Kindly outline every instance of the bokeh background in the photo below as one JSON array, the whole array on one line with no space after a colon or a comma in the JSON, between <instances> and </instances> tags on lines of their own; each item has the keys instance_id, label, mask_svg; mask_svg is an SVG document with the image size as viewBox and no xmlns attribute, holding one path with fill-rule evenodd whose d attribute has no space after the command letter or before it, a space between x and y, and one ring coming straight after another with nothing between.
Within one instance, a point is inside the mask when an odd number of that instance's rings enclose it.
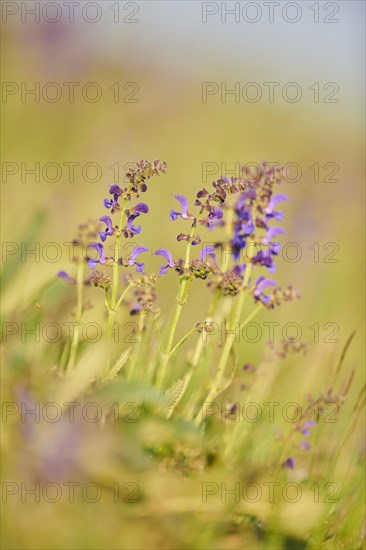
<instances>
[{"instance_id":1,"label":"bokeh background","mask_svg":"<svg viewBox=\"0 0 366 550\"><path fill-rule=\"evenodd\" d=\"M285 242L296 242L301 252L300 261L279 261L275 279L281 285L294 284L304 299L276 310L276 322L296 322L302 327L302 339L310 345L308 355L292 361L283 379L286 397L304 395L314 382L325 388L328 383L327 365L338 358L349 335L358 330L347 356L349 372L355 369L352 393L356 397L363 383L364 278L364 3L359 1L319 2L298 2L302 15L296 23L287 22L282 15L283 2L276 8L273 22L269 22L268 9L262 1L253 3L262 10L258 22L247 22L241 13L238 22L229 14L225 23L220 2L172 1L150 1L128 2L95 2L87 13L90 19L101 13L99 21L87 22L80 9L88 2L76 6L74 22L70 22L64 2L57 2L63 16L56 22L47 22L42 12L39 21L21 11L35 2L3 2L2 46L2 242L21 244L29 239L40 243L41 256L4 255L3 320L19 319L19 314L39 306L52 321L52 303L39 297L39 289L53 281L59 269L73 271L65 244L74 238L78 223L104 215L103 201L111 184L121 182L125 166L131 161L159 158L168 162L167 176L151 181L147 197L151 212L141 220L143 231L135 240L153 250L165 246L178 256L184 246L175 237L184 228L169 221L169 209L175 206L172 194L183 193L192 201L198 188L227 173L239 175L239 165L262 162L297 163L303 171L297 181L283 182L281 190L291 198L284 206ZM229 89L254 81L262 88L263 97L254 104L229 94L223 102L219 92L202 101L203 82L214 82ZM179 331L182 335L193 322L200 321L210 293L198 284L191 286L190 307L185 309ZM177 280L171 272L158 286L162 312L168 321L172 303L177 291ZM260 344L241 343L238 349L242 362L256 362L261 358L266 341L265 331ZM91 288L88 297L93 306L87 313L87 319L102 321L103 296ZM88 521L84 522L77 544L100 548L107 529L102 528L94 540L87 540ZM62 281L56 281L57 292L66 296L61 318L70 319L73 293ZM14 365L29 364L35 352L15 342L16 354L10 354ZM302 89L302 97L297 103L283 100L282 87L293 81ZM102 93L98 102L88 102L79 91L89 82L96 82ZM45 85L56 82L63 92L59 101L49 102L41 95ZM41 252L49 242L56 243L63 254L54 261L46 261ZM33 88L39 84L41 92L39 102L31 95L21 96L22 87ZM324 101L333 88L322 89L329 82L337 84L336 102ZM273 102L269 102L265 82L278 82ZM147 270L158 270L159 259L147 256ZM326 322L337 325L334 343L324 341L331 331ZM74 101L69 101L66 83L76 83ZM320 342L314 342L313 323L320 323ZM28 171L38 163L40 167L39 181ZM358 450L363 446L361 429L354 442ZM238 4L241 11L247 2L227 2L227 10ZM314 102L314 83L319 83L319 101ZM260 321L274 320L272 311L264 313ZM44 172L47 163L58 163L58 174L51 168ZM219 10L203 22L204 10ZM88 163L96 163L98 170L82 171ZM319 163L319 178L314 178L313 164ZM319 246L319 261L314 261L314 246ZM56 9L50 6L46 16L52 19ZM74 179L69 174L70 162L75 164ZM314 23L315 9L319 9L319 22ZM254 19L254 11L247 11L247 18ZM110 530L117 529L112 515ZM45 547L53 542L49 532ZM290 6L287 18L295 17ZM205 173L209 162L212 174ZM114 99L118 87L119 101Z\"/></svg>"}]
</instances>

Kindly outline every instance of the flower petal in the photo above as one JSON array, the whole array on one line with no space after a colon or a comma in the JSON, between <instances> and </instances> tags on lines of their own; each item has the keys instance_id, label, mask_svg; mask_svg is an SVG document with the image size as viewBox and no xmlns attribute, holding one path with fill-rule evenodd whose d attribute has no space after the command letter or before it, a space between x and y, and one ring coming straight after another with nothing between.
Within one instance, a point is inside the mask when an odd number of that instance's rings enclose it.
<instances>
[{"instance_id":1,"label":"flower petal","mask_svg":"<svg viewBox=\"0 0 366 550\"><path fill-rule=\"evenodd\" d=\"M281 465L284 467L292 469L295 467L295 462L294 458L290 457Z\"/></svg>"},{"instance_id":2,"label":"flower petal","mask_svg":"<svg viewBox=\"0 0 366 550\"><path fill-rule=\"evenodd\" d=\"M207 256L215 257L215 250L214 246L208 245L202 248L200 255L200 259L202 260Z\"/></svg>"},{"instance_id":3,"label":"flower petal","mask_svg":"<svg viewBox=\"0 0 366 550\"><path fill-rule=\"evenodd\" d=\"M258 296L261 295L264 289L270 286L277 286L277 284L275 280L268 278L263 278L256 286L256 287L254 291L254 296Z\"/></svg>"},{"instance_id":4,"label":"flower petal","mask_svg":"<svg viewBox=\"0 0 366 550\"><path fill-rule=\"evenodd\" d=\"M129 265L133 265L136 259L141 253L146 252L149 250L147 247L143 246L138 246L134 248L130 256L129 261Z\"/></svg>"},{"instance_id":5,"label":"flower petal","mask_svg":"<svg viewBox=\"0 0 366 550\"><path fill-rule=\"evenodd\" d=\"M182 209L182 217L185 217L188 213L188 199L183 195L177 194L173 196L180 202Z\"/></svg>"},{"instance_id":6,"label":"flower petal","mask_svg":"<svg viewBox=\"0 0 366 550\"><path fill-rule=\"evenodd\" d=\"M133 209L135 213L148 213L149 209L147 204L141 202L136 205L135 205Z\"/></svg>"},{"instance_id":7,"label":"flower petal","mask_svg":"<svg viewBox=\"0 0 366 550\"><path fill-rule=\"evenodd\" d=\"M87 246L96 250L99 256L99 259L90 259L88 262L89 267L94 268L98 262L99 263L104 264L105 262L105 255L104 246L100 243L92 243Z\"/></svg>"},{"instance_id":8,"label":"flower petal","mask_svg":"<svg viewBox=\"0 0 366 550\"><path fill-rule=\"evenodd\" d=\"M117 185L112 185L109 190L109 193L115 195L120 196L122 192L121 188Z\"/></svg>"},{"instance_id":9,"label":"flower petal","mask_svg":"<svg viewBox=\"0 0 366 550\"><path fill-rule=\"evenodd\" d=\"M74 282L74 279L73 279L69 276L67 272L63 271L59 271L56 276L65 280L70 283Z\"/></svg>"},{"instance_id":10,"label":"flower petal","mask_svg":"<svg viewBox=\"0 0 366 550\"><path fill-rule=\"evenodd\" d=\"M99 218L99 220L106 224L108 230L111 231L112 229L112 221L110 217L111 216L103 216Z\"/></svg>"},{"instance_id":11,"label":"flower petal","mask_svg":"<svg viewBox=\"0 0 366 550\"><path fill-rule=\"evenodd\" d=\"M288 201L288 196L282 193L278 193L273 195L272 196L265 210L266 213L271 213L276 205L280 202L284 201Z\"/></svg>"},{"instance_id":12,"label":"flower petal","mask_svg":"<svg viewBox=\"0 0 366 550\"><path fill-rule=\"evenodd\" d=\"M269 229L263 239L263 243L269 243L272 239L278 235L283 234L285 234L285 232L281 227L275 226Z\"/></svg>"},{"instance_id":13,"label":"flower petal","mask_svg":"<svg viewBox=\"0 0 366 550\"><path fill-rule=\"evenodd\" d=\"M158 255L164 257L168 262L168 266L172 268L173 266L174 268L174 262L173 258L171 254L168 250L164 248L159 248L161 249L157 249L154 253L154 255Z\"/></svg>"}]
</instances>

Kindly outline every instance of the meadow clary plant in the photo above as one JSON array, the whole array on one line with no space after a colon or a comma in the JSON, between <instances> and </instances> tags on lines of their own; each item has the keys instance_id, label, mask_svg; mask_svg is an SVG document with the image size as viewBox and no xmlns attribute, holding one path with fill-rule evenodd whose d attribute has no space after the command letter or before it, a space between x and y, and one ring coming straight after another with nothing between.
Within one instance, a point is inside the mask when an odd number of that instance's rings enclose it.
<instances>
[{"instance_id":1,"label":"meadow clary plant","mask_svg":"<svg viewBox=\"0 0 366 550\"><path fill-rule=\"evenodd\" d=\"M278 205L289 199L286 195L273 189L282 181L281 171L263 163L260 173L243 177L223 177L213 182L210 189L203 188L198 191L193 205L181 194L173 195L176 203L170 212L170 222L186 224L187 230L177 235L177 240L186 246L182 257L175 258L167 248L161 246L152 253L161 259L160 277L164 277L170 270L178 276L179 282L175 311L167 333L162 335L158 320L160 311L157 305L156 283L159 276L146 273L143 257L149 250L143 245L135 246L129 255L121 256L121 240L133 238L141 233L141 226L136 224L136 219L149 213L149 206L143 202L130 203L146 192L148 179L166 173L166 163L155 160L151 163L146 161L137 162L126 174L127 187L112 185L109 190L111 197L104 200L104 207L110 211L110 215L101 216L93 229L98 228L99 241L89 242L88 246L95 252L95 257L85 259L92 271L87 281L83 281L83 270L77 275L78 293L78 319L80 323L82 308L82 288L84 283L102 288L105 293L105 303L108 315L106 330L107 338L111 335L118 310L124 302L129 304L131 314L139 317L140 347L149 338L150 358L142 359L142 348L131 355L127 377L135 376L155 385L169 395L168 379L172 378L168 366L177 355L181 347L193 333L198 333L198 339L189 365L174 396L174 401L168 412L170 417L186 391L205 350L205 339L202 333L210 333L215 319L226 319L226 335L213 379L205 396L196 403L190 405L190 411L186 418L194 416L194 424L198 425L205 419L204 404L212 402L225 387L225 375L237 332L264 308L272 309L284 302L300 296L291 286L282 291L273 277L280 248L277 238L286 233L279 224L283 217ZM187 302L188 290L194 280L205 280L212 293L212 302L206 314L202 313L202 320L195 323L181 339L176 342L176 334L183 308ZM248 295L253 299L253 310L242 320L244 303ZM67 367L73 368L78 342L72 342L73 356ZM230 301L230 312L227 319L220 306ZM114 256L107 256L105 245L113 242ZM215 229L223 236L216 241L211 236ZM75 281L63 271L58 274L70 282ZM147 330L146 323L147 318L156 331ZM199 253L193 258L193 249L199 247ZM99 269L112 269L111 275ZM133 300L127 296L133 289ZM126 282L120 291L121 281ZM135 275L129 271L134 267ZM153 350L158 351L151 357ZM78 264L83 265L79 258Z\"/></svg>"}]
</instances>

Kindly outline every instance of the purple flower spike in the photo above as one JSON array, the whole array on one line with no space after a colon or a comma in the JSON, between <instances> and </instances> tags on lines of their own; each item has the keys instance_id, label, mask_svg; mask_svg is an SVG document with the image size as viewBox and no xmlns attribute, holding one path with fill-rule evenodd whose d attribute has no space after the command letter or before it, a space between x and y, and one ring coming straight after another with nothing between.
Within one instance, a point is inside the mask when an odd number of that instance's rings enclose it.
<instances>
[{"instance_id":1,"label":"purple flower spike","mask_svg":"<svg viewBox=\"0 0 366 550\"><path fill-rule=\"evenodd\" d=\"M70 283L74 283L75 282L74 279L69 276L67 272L63 271L59 271L57 274L57 277L61 278Z\"/></svg>"},{"instance_id":2,"label":"purple flower spike","mask_svg":"<svg viewBox=\"0 0 366 550\"><path fill-rule=\"evenodd\" d=\"M204 260L206 256L209 256L215 259L215 250L214 246L209 245L203 247L200 254L200 259L203 260Z\"/></svg>"},{"instance_id":3,"label":"purple flower spike","mask_svg":"<svg viewBox=\"0 0 366 550\"><path fill-rule=\"evenodd\" d=\"M107 228L107 230L102 232L99 232L101 240L104 242L109 234L109 236L112 236L113 234L113 230L112 221L110 217L108 216L102 216L99 220L106 224Z\"/></svg>"},{"instance_id":4,"label":"purple flower spike","mask_svg":"<svg viewBox=\"0 0 366 550\"><path fill-rule=\"evenodd\" d=\"M99 255L99 259L89 259L88 264L89 267L93 269L98 263L103 264L105 263L105 253L103 245L99 243L93 243L89 245L89 247L95 249Z\"/></svg>"},{"instance_id":5,"label":"purple flower spike","mask_svg":"<svg viewBox=\"0 0 366 550\"><path fill-rule=\"evenodd\" d=\"M142 273L144 270L145 264L137 261L137 257L142 253L148 251L148 248L144 246L138 246L133 249L133 250L128 260L128 265L133 266L133 265L137 266L136 269L137 272Z\"/></svg>"},{"instance_id":6,"label":"purple flower spike","mask_svg":"<svg viewBox=\"0 0 366 550\"><path fill-rule=\"evenodd\" d=\"M304 436L308 436L310 435L310 431L309 428L316 425L316 422L312 421L306 421L301 428L301 431Z\"/></svg>"},{"instance_id":7,"label":"purple flower spike","mask_svg":"<svg viewBox=\"0 0 366 550\"><path fill-rule=\"evenodd\" d=\"M295 462L294 458L290 457L282 464L283 467L293 469L295 466Z\"/></svg>"},{"instance_id":8,"label":"purple flower spike","mask_svg":"<svg viewBox=\"0 0 366 550\"><path fill-rule=\"evenodd\" d=\"M160 266L160 275L163 275L167 273L168 268L174 268L174 262L173 258L171 254L167 249L161 248L154 252L154 255L162 256L163 257L167 260L168 264L166 265Z\"/></svg>"},{"instance_id":9,"label":"purple flower spike","mask_svg":"<svg viewBox=\"0 0 366 550\"><path fill-rule=\"evenodd\" d=\"M182 212L177 211L173 209L171 210L170 215L171 220L174 221L180 216L184 219L188 219L189 218L188 211L188 201L186 197L182 195L178 194L173 196L180 202L182 208Z\"/></svg>"}]
</instances>

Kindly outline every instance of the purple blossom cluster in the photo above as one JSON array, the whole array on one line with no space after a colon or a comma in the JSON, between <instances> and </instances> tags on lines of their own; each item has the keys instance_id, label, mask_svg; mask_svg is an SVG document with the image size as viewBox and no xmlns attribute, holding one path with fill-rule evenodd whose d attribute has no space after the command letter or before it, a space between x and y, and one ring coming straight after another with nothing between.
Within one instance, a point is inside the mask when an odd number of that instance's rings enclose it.
<instances>
[{"instance_id":1,"label":"purple blossom cluster","mask_svg":"<svg viewBox=\"0 0 366 550\"><path fill-rule=\"evenodd\" d=\"M203 246L199 258L186 263L182 258L174 259L170 251L165 248L160 248L154 253L167 261L160 268L160 274L165 275L169 269L174 269L179 276L209 278L209 286L220 291L224 294L238 294L243 288L243 283L248 266L267 269L271 275L275 270L275 259L280 251L280 243L276 241L277 237L286 233L281 226L272 223L282 221L283 213L277 209L279 203L289 199L284 193L274 193L274 184L281 183L281 169L268 168L263 162L262 172L255 178L229 178L223 177L213 183L211 192L204 188L197 193L195 203L199 210L195 215L191 212L187 198L182 194L173 195L179 203L181 209L172 209L169 216L172 221L180 219L191 224L191 231L177 235L177 241L186 241L193 246L203 242L201 236L196 234L196 230L199 225L209 229L220 226L225 226L224 211L233 210L233 223L229 228L230 240L229 245L233 266L221 268L216 255L218 249L224 249L227 245L222 242ZM291 287L281 290L274 279L261 274L254 281L249 277L247 283L253 294L255 300L268 308L272 308L284 301L299 297L298 293ZM247 258L249 249L256 251L251 258ZM237 195L236 202L231 201L233 195ZM272 292L268 293L268 288L272 288Z\"/></svg>"},{"instance_id":2,"label":"purple blossom cluster","mask_svg":"<svg viewBox=\"0 0 366 550\"><path fill-rule=\"evenodd\" d=\"M288 199L284 193L274 193L274 185L281 182L281 169L272 169L264 163L257 177L222 177L212 182L211 189L202 188L198 191L192 209L187 198L181 194L173 195L179 206L170 210L171 222L182 222L188 224L188 231L177 234L177 242L186 241L188 248L185 257L174 258L167 248L159 247L153 254L164 259L160 266L160 275L166 275L170 269L179 276L189 280L194 278L207 279L209 287L224 294L236 295L243 291L251 292L255 300L269 309L300 296L291 286L282 291L273 278L260 274L252 280L252 268L263 268L271 274L275 271L275 260L280 250L280 244L276 239L285 232L278 224L284 216L277 206ZM104 199L104 206L111 214L99 217L98 241L89 243L89 249L95 251L96 257L88 258L88 265L92 269L102 266L114 266L135 267L138 274L144 274L145 264L139 259L142 254L148 252L148 248L142 245L136 246L128 256L106 257L105 243L112 238L116 239L117 245L122 237L128 239L140 234L142 228L135 220L149 212L148 204L138 201L140 194L147 192L147 183L150 178L165 173L167 163L156 160L151 163L146 161L135 163L126 174L127 185L123 187L113 183L109 189L110 198ZM199 233L199 227L210 230L217 227L226 227L226 241L204 244L204 239ZM97 271L92 274L87 282L108 290L110 283L109 277ZM229 246L230 261L220 263L217 256L218 250ZM202 243L198 258L190 259L189 249ZM67 274L60 272L60 276L72 282ZM111 217L116 214L120 218L118 223ZM133 199L137 199L136 204L131 204ZM249 250L254 251L249 258Z\"/></svg>"}]
</instances>

